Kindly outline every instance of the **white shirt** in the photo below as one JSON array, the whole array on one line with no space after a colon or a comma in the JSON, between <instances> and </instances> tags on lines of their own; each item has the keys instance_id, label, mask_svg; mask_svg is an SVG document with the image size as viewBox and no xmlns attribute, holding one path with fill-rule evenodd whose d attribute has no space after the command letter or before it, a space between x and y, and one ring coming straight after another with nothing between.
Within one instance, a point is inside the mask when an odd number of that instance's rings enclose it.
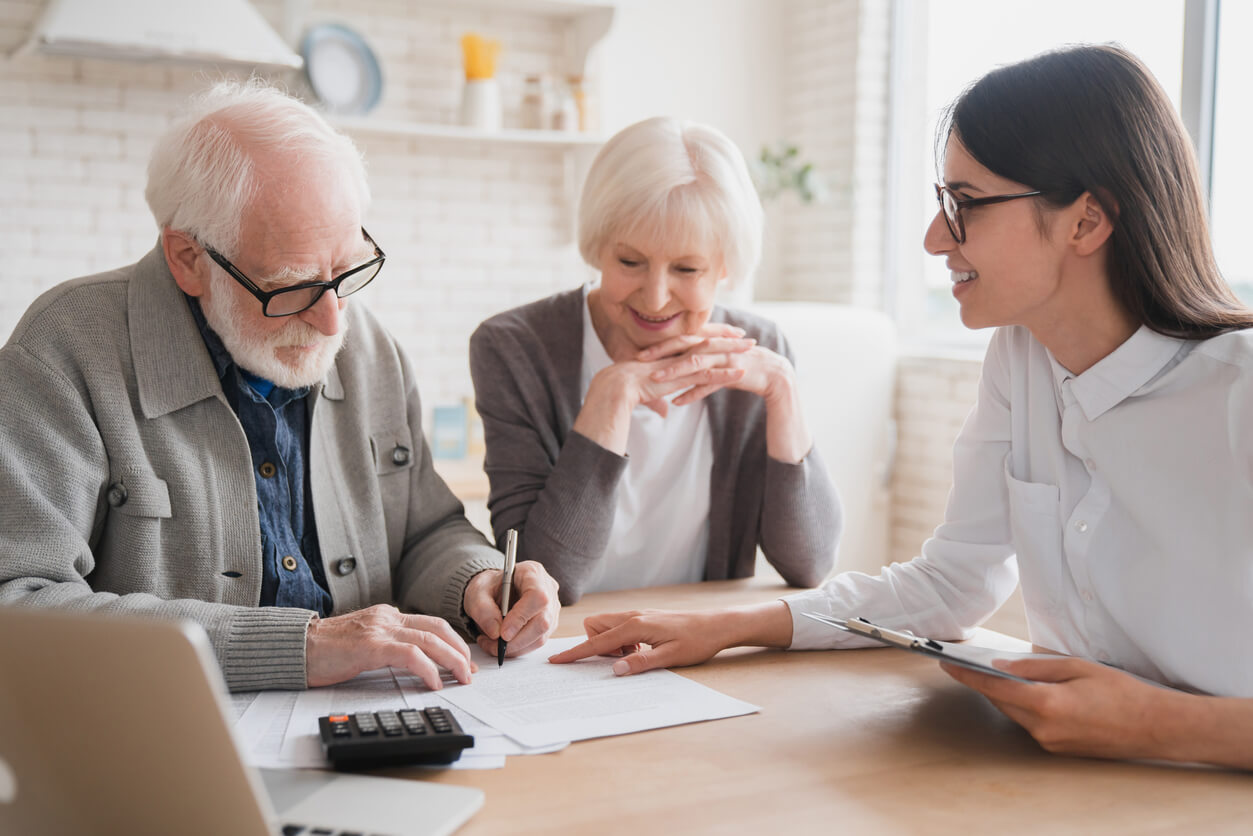
<instances>
[{"instance_id":1,"label":"white shirt","mask_svg":"<svg viewBox=\"0 0 1253 836\"><path fill-rule=\"evenodd\" d=\"M943 523L912 562L886 567L876 578L855 572L835 577L821 589L785 598L793 613L794 649L854 645L801 615L805 610L865 618L939 638L963 638L1010 595L1020 572L1031 640L1038 645L1111 664L1151 679L1227 696L1253 695L1253 330L1200 341L1181 341L1141 328L1116 350L1079 376L1070 374L1022 327L998 329L987 353L976 403L955 444L953 487Z\"/></svg>"},{"instance_id":2,"label":"white shirt","mask_svg":"<svg viewBox=\"0 0 1253 836\"><path fill-rule=\"evenodd\" d=\"M665 419L643 405L633 409L626 451L628 464L617 487L614 519L606 551L589 578L585 591L590 592L696 582L703 579L707 553L713 442L704 400L685 406L671 406ZM593 284L584 287L583 326L582 396L585 400L593 376L613 363L593 328L586 297Z\"/></svg>"}]
</instances>

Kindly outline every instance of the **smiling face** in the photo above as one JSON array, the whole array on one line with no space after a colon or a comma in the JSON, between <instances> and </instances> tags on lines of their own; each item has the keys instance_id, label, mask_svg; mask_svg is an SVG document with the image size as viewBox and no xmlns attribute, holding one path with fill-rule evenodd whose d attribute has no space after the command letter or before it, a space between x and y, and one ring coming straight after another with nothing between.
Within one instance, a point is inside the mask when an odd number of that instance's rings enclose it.
<instances>
[{"instance_id":1,"label":"smiling face","mask_svg":"<svg viewBox=\"0 0 1253 836\"><path fill-rule=\"evenodd\" d=\"M349 180L291 170L281 170L269 177L243 217L239 253L231 262L265 291L310 281L327 281L367 259L373 251L361 234L359 199ZM341 314L347 302L328 291L308 310L291 316L276 318L263 316L261 303L223 270L212 265L212 278L199 298L207 321L238 365L281 386L292 389L315 384L326 375L343 343L347 321Z\"/></svg>"},{"instance_id":2,"label":"smiling face","mask_svg":"<svg viewBox=\"0 0 1253 836\"><path fill-rule=\"evenodd\" d=\"M971 329L1016 324L1036 328L1065 313L1066 304L1063 279L1066 248L1055 231L1063 226L1057 217L1047 216L1042 231L1033 197L962 209L967 241L958 245L947 227L943 214L938 211L925 233L924 245L928 253L945 257L953 282L953 294L960 304L962 322ZM975 160L955 136L950 135L945 149L944 183L962 198L979 198L1030 191L1032 187L997 176Z\"/></svg>"},{"instance_id":3,"label":"smiling face","mask_svg":"<svg viewBox=\"0 0 1253 836\"><path fill-rule=\"evenodd\" d=\"M718 284L727 277L721 256L706 245L680 241L662 243L631 235L612 236L601 252L601 284L589 294L589 309L596 332L611 358L616 361L627 359L642 349L678 335L697 333L708 321L713 307Z\"/></svg>"}]
</instances>

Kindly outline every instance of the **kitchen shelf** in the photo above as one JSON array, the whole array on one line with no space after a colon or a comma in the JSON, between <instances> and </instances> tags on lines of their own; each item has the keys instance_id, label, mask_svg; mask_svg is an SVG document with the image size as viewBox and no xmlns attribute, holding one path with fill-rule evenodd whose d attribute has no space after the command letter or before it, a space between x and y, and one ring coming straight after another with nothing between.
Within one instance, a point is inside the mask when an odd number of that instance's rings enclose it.
<instances>
[{"instance_id":1,"label":"kitchen shelf","mask_svg":"<svg viewBox=\"0 0 1253 836\"><path fill-rule=\"evenodd\" d=\"M563 72L568 75L587 75L590 50L605 37L612 24L616 8L616 0L413 0L412 5L421 7L454 9L460 11L473 10L531 14L548 17L564 21L566 34L562 58ZM314 0L283 0L283 25L285 38L291 43L298 43L302 29L310 23L310 11Z\"/></svg>"},{"instance_id":2,"label":"kitchen shelf","mask_svg":"<svg viewBox=\"0 0 1253 836\"><path fill-rule=\"evenodd\" d=\"M529 13L559 17L570 17L607 12L612 13L618 3L613 0L419 0L420 5L464 9L494 10Z\"/></svg>"},{"instance_id":3,"label":"kitchen shelf","mask_svg":"<svg viewBox=\"0 0 1253 836\"><path fill-rule=\"evenodd\" d=\"M435 140L472 141L528 145L540 145L567 149L599 147L605 139L598 135L574 132L542 130L503 129L498 131L486 131L465 126L421 123L365 117L343 117L333 116L329 119L334 126L352 133L415 137Z\"/></svg>"}]
</instances>

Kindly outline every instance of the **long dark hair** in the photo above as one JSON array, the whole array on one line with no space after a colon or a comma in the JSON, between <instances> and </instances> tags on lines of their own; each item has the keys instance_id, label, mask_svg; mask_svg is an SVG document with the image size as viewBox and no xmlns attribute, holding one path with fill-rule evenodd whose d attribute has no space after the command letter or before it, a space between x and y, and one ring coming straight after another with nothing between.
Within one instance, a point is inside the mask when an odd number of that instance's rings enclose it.
<instances>
[{"instance_id":1,"label":"long dark hair","mask_svg":"<svg viewBox=\"0 0 1253 836\"><path fill-rule=\"evenodd\" d=\"M1195 157L1179 116L1149 70L1133 55L1114 45L1083 45L1056 50L990 72L964 91L948 110L936 142L941 145L951 132L981 165L996 174L1044 193L1037 199L1052 207L1067 206L1087 190L1100 202L1114 223L1108 265L1111 289L1130 314L1155 331L1178 338L1201 339L1253 325L1253 312L1238 300L1220 274L1213 255Z\"/></svg>"}]
</instances>

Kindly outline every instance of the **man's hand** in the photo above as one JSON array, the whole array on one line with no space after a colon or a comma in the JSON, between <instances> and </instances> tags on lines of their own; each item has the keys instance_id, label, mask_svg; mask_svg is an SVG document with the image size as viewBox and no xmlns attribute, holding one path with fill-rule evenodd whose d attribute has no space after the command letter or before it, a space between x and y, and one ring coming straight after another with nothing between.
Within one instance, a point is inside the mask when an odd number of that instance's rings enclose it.
<instances>
[{"instance_id":1,"label":"man's hand","mask_svg":"<svg viewBox=\"0 0 1253 836\"><path fill-rule=\"evenodd\" d=\"M983 694L1004 714L1025 728L1046 750L1059 754L1108 758L1157 758L1178 759L1178 750L1172 752L1169 717L1177 712L1179 699L1190 700L1188 695L1146 683L1116 669L1078 658L1060 657L1056 659L1031 659L997 662L996 666L1023 678L1035 680L1037 684L1025 684L942 663L942 667L951 677Z\"/></svg>"},{"instance_id":2,"label":"man's hand","mask_svg":"<svg viewBox=\"0 0 1253 836\"><path fill-rule=\"evenodd\" d=\"M503 574L501 570L487 570L475 575L467 585L464 596L464 609L483 633L478 639L479 646L493 658L497 651L497 639L503 637L508 644L507 657L522 655L543 645L556 627L559 613L558 584L537 561L523 561L516 564L512 584L512 602L502 624L499 598Z\"/></svg>"},{"instance_id":3,"label":"man's hand","mask_svg":"<svg viewBox=\"0 0 1253 836\"><path fill-rule=\"evenodd\" d=\"M462 684L469 683L475 667L471 662L468 646L446 621L438 617L403 613L389 605L376 605L349 614L311 621L306 636L306 675L309 688L348 681L361 672L389 666L406 670L418 677L432 690L443 688L439 667L447 669Z\"/></svg>"}]
</instances>

